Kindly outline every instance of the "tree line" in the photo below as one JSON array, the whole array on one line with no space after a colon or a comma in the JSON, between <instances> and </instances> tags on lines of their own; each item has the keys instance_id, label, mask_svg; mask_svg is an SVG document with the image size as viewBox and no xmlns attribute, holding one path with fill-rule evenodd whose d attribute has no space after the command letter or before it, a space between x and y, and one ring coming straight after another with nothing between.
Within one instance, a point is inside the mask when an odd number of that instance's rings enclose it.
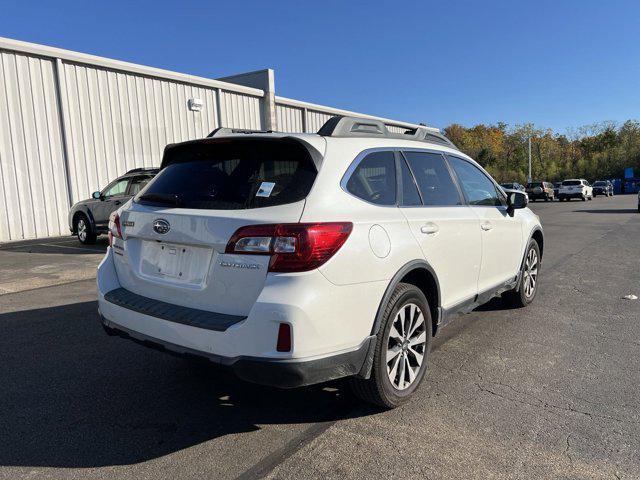
<instances>
[{"instance_id":1,"label":"tree line","mask_svg":"<svg viewBox=\"0 0 640 480\"><path fill-rule=\"evenodd\" d=\"M620 124L606 122L584 126L580 128L568 130L567 134L556 133L549 129L540 129L531 124L519 125L511 127L504 123L493 125L480 124L470 128L455 124L445 127L445 134L460 150L475 159L499 182L526 182L528 171L528 140L531 136L532 174L533 180L558 181L568 178L584 178L588 180L624 178L624 167L634 167L636 176L640 176L640 122L632 119Z\"/></svg>"}]
</instances>

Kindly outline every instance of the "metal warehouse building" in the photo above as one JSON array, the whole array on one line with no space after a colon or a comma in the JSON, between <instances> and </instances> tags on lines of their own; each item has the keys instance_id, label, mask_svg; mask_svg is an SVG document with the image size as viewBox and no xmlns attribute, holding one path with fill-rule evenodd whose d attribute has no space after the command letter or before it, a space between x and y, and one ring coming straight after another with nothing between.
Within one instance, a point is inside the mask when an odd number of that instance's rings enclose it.
<instances>
[{"instance_id":1,"label":"metal warehouse building","mask_svg":"<svg viewBox=\"0 0 640 480\"><path fill-rule=\"evenodd\" d=\"M273 70L266 70L213 80L4 38L0 38L0 203L0 242L68 234L67 215L70 206L132 168L158 166L165 144L203 137L218 127L274 130L288 132L315 132L333 115L345 114L382 120L394 131L403 131L416 125L308 103L276 96Z\"/></svg>"}]
</instances>

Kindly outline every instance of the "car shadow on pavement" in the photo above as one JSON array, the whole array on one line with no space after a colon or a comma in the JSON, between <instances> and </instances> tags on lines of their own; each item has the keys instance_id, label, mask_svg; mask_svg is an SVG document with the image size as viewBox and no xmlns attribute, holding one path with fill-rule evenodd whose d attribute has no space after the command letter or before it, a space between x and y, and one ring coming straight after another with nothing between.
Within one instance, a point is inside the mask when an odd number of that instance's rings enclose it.
<instances>
[{"instance_id":1,"label":"car shadow on pavement","mask_svg":"<svg viewBox=\"0 0 640 480\"><path fill-rule=\"evenodd\" d=\"M372 414L381 411L359 403L350 395L342 382L291 390L281 390L248 384L207 364L199 364L148 349L122 339L106 336L97 320L95 302L85 302L55 307L0 314L0 426L0 465L81 468L132 464L156 458L229 434L260 430L260 425L317 423Z\"/></svg>"},{"instance_id":2,"label":"car shadow on pavement","mask_svg":"<svg viewBox=\"0 0 640 480\"><path fill-rule=\"evenodd\" d=\"M638 213L638 209L621 208L623 209L589 209L575 210L576 213L584 213L605 214L623 214Z\"/></svg>"}]
</instances>

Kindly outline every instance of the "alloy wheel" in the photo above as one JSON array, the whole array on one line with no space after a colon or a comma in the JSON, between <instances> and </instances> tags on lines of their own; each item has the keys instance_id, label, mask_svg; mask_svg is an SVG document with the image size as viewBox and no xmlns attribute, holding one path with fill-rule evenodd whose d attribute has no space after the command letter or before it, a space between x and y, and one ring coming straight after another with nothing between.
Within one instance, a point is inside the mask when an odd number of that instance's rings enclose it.
<instances>
[{"instance_id":1,"label":"alloy wheel","mask_svg":"<svg viewBox=\"0 0 640 480\"><path fill-rule=\"evenodd\" d=\"M87 237L87 228L86 224L83 219L79 219L77 225L77 234L80 241L82 242L86 241Z\"/></svg>"},{"instance_id":2,"label":"alloy wheel","mask_svg":"<svg viewBox=\"0 0 640 480\"><path fill-rule=\"evenodd\" d=\"M388 339L386 357L387 373L393 387L399 390L405 390L413 384L422 366L426 350L427 335L425 318L419 306L413 303L408 303L400 308L391 326Z\"/></svg>"},{"instance_id":3,"label":"alloy wheel","mask_svg":"<svg viewBox=\"0 0 640 480\"><path fill-rule=\"evenodd\" d=\"M537 284L538 266L538 256L536 250L533 248L531 248L528 253L525 262L525 266L523 274L524 278L523 286L525 295L527 298L531 298L535 292Z\"/></svg>"}]
</instances>

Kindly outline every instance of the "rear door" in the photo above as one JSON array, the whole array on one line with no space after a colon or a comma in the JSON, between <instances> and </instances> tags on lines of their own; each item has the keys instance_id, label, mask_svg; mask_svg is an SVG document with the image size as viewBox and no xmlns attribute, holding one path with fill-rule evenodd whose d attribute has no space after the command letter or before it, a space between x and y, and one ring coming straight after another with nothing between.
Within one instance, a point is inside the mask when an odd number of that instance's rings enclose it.
<instances>
[{"instance_id":1,"label":"rear door","mask_svg":"<svg viewBox=\"0 0 640 480\"><path fill-rule=\"evenodd\" d=\"M123 287L137 294L179 305L228 314L247 315L264 286L270 255L225 253L225 248L231 237L239 228L247 225L298 222L304 209L305 199L316 177L317 169L306 148L297 142L287 142L280 139L241 139L224 138L216 141L202 141L179 145L167 150L161 172L133 200L131 207L120 213L124 240L120 249L114 249L118 278Z\"/></svg>"},{"instance_id":2,"label":"rear door","mask_svg":"<svg viewBox=\"0 0 640 480\"><path fill-rule=\"evenodd\" d=\"M92 212L97 227L106 228L111 212L118 209L122 204L128 200L127 192L130 179L128 178L122 178L114 181L102 191L101 197L100 201L93 203Z\"/></svg>"},{"instance_id":3,"label":"rear door","mask_svg":"<svg viewBox=\"0 0 640 480\"><path fill-rule=\"evenodd\" d=\"M479 220L466 205L443 156L438 152L403 150L400 159L402 190L401 210L409 223L412 233L420 245L427 261L433 268L437 274L440 286L442 306L446 309L472 298L476 295L481 259L481 240Z\"/></svg>"},{"instance_id":4,"label":"rear door","mask_svg":"<svg viewBox=\"0 0 640 480\"><path fill-rule=\"evenodd\" d=\"M522 230L522 218L517 209L513 218L507 213L506 198L491 178L475 165L468 160L448 154L448 160L455 173L464 194L467 202L479 221L479 228L482 240L482 259L478 287L479 294L493 289L516 277L522 258L523 247Z\"/></svg>"},{"instance_id":5,"label":"rear door","mask_svg":"<svg viewBox=\"0 0 640 480\"><path fill-rule=\"evenodd\" d=\"M127 197L132 197L138 194L146 185L154 177L150 175L139 175L137 176L131 177L130 183L127 190Z\"/></svg>"}]
</instances>

